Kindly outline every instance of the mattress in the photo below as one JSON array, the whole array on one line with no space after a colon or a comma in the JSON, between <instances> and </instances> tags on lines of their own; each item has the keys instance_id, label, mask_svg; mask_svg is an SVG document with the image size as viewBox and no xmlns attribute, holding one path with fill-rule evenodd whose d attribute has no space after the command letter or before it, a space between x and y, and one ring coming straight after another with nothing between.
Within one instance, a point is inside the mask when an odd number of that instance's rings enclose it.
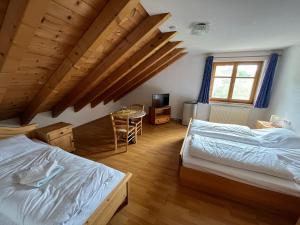
<instances>
[{"instance_id":1,"label":"mattress","mask_svg":"<svg viewBox=\"0 0 300 225\"><path fill-rule=\"evenodd\" d=\"M23 136L6 143L2 139L0 142L0 197L1 201L0 208L0 225L26 225L41 224L82 225L92 214L97 208L122 180L126 175L119 171L106 166L74 155L52 146L39 143L35 143ZM29 187L23 187L13 181L13 177L17 170L16 168L26 167L28 163L43 159L45 158L49 159L54 158L65 168L63 173L52 180L42 189L36 189ZM68 219L61 222L54 221L57 214L63 214L64 208L67 213ZM38 222L40 218L47 217L47 221L43 222ZM62 205L56 204L60 199L64 199ZM44 193L50 192L49 198L45 197ZM41 207L36 210L37 203L41 203ZM109 179L102 180L107 174L109 175ZM82 178L87 174L91 174L91 177ZM68 206L66 201L73 198L74 202L70 200ZM94 181L87 178L99 178ZM50 210L49 216L42 212L47 212ZM77 212L74 212L72 203ZM39 194L44 197L39 199ZM71 205L72 211L68 211ZM77 187L79 191L77 194ZM52 189L54 194L52 195ZM62 210L56 210L58 208ZM52 212L56 211L56 214Z\"/></svg>"}]
</instances>

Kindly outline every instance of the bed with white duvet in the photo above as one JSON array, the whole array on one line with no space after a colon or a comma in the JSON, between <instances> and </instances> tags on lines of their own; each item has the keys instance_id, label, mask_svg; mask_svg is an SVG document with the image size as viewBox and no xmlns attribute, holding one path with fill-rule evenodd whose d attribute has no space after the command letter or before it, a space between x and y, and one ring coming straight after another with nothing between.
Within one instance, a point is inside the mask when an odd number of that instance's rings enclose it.
<instances>
[{"instance_id":1,"label":"bed with white duvet","mask_svg":"<svg viewBox=\"0 0 300 225\"><path fill-rule=\"evenodd\" d=\"M124 178L125 174L102 164L85 159L66 152L59 148L48 145L37 141L33 141L25 136L21 135L0 141L0 225L82 225L120 182ZM58 171L56 175L38 187L26 185L20 183L20 174L24 176L24 172L39 168L40 165L47 165L52 162L55 162L50 165L58 165L62 171Z\"/></svg>"},{"instance_id":2,"label":"bed with white duvet","mask_svg":"<svg viewBox=\"0 0 300 225\"><path fill-rule=\"evenodd\" d=\"M261 146L273 148L283 148L300 149L300 137L296 135L293 131L283 128L277 128L255 129L251 129L246 126L231 124L226 124L216 123L193 119L188 134L191 135L197 134L203 136L221 139L242 143Z\"/></svg>"},{"instance_id":3,"label":"bed with white duvet","mask_svg":"<svg viewBox=\"0 0 300 225\"><path fill-rule=\"evenodd\" d=\"M265 189L299 197L300 197L300 138L293 132L286 129L281 129L277 128L271 129L252 130L246 126L213 123L197 120L193 120L183 145L182 162L183 166L200 171L207 172L227 178Z\"/></svg>"}]
</instances>

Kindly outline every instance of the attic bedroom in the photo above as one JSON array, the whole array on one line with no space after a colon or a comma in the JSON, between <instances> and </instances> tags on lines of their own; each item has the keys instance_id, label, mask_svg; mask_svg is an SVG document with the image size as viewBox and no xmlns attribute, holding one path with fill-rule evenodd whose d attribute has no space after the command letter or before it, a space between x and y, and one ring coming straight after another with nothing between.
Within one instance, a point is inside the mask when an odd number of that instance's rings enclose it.
<instances>
[{"instance_id":1,"label":"attic bedroom","mask_svg":"<svg viewBox=\"0 0 300 225\"><path fill-rule=\"evenodd\" d=\"M300 1L296 0L227 0L223 1L205 0L0 0L0 225L211 225L300 225L300 27Z\"/></svg>"}]
</instances>

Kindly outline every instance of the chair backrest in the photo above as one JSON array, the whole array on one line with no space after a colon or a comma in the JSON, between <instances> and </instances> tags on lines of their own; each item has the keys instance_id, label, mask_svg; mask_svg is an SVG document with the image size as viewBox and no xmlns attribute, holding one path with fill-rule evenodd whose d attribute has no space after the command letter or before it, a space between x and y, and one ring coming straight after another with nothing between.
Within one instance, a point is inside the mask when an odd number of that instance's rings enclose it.
<instances>
[{"instance_id":1,"label":"chair backrest","mask_svg":"<svg viewBox=\"0 0 300 225\"><path fill-rule=\"evenodd\" d=\"M130 109L134 110L143 111L144 111L144 105L140 104L132 104L130 107Z\"/></svg>"},{"instance_id":2,"label":"chair backrest","mask_svg":"<svg viewBox=\"0 0 300 225\"><path fill-rule=\"evenodd\" d=\"M127 133L129 130L129 117L121 117L116 114L112 113L110 113L112 124L115 135L116 135L117 129L118 127L122 126L123 129L126 129Z\"/></svg>"}]
</instances>

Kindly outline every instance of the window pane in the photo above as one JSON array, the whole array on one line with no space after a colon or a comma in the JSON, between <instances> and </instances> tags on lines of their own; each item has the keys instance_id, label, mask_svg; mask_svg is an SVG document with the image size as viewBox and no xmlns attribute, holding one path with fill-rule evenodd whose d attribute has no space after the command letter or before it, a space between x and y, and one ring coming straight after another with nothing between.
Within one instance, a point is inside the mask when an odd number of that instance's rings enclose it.
<instances>
[{"instance_id":1,"label":"window pane","mask_svg":"<svg viewBox=\"0 0 300 225\"><path fill-rule=\"evenodd\" d=\"M230 78L215 78L214 81L213 86L212 97L215 98L220 98L225 99L229 96L228 95L230 84Z\"/></svg>"},{"instance_id":2,"label":"window pane","mask_svg":"<svg viewBox=\"0 0 300 225\"><path fill-rule=\"evenodd\" d=\"M232 99L237 100L250 100L252 88L253 87L254 79L250 78L249 79L245 78L236 78L233 91L232 98Z\"/></svg>"},{"instance_id":3,"label":"window pane","mask_svg":"<svg viewBox=\"0 0 300 225\"><path fill-rule=\"evenodd\" d=\"M238 65L237 72L237 77L255 77L258 66L256 65Z\"/></svg>"},{"instance_id":4,"label":"window pane","mask_svg":"<svg viewBox=\"0 0 300 225\"><path fill-rule=\"evenodd\" d=\"M216 67L215 76L231 77L232 76L233 66L234 65L219 65L217 66Z\"/></svg>"}]
</instances>

